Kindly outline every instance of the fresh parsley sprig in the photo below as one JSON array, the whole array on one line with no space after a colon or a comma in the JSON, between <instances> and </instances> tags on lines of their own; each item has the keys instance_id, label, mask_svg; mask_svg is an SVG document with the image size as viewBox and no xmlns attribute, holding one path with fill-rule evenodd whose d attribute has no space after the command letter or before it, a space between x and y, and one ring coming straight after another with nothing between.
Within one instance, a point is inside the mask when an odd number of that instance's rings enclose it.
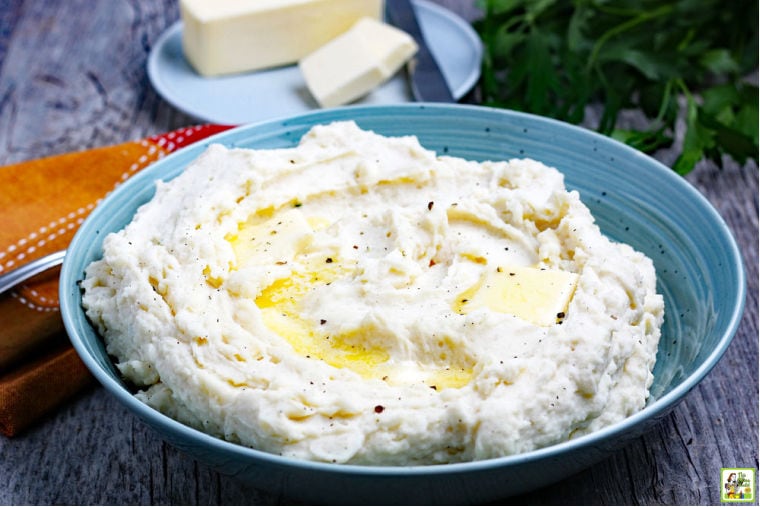
<instances>
[{"instance_id":1,"label":"fresh parsley sprig","mask_svg":"<svg viewBox=\"0 0 760 507\"><path fill-rule=\"evenodd\" d=\"M672 169L685 175L702 159L707 158L722 166L722 156L727 155L741 163L758 158L758 87L745 79L758 68L758 1L740 0L478 0L485 16L474 24L484 43L481 88L483 102L488 105L530 112L578 124L584 122L587 105L598 104L603 108L596 129L648 153L673 144L677 119L683 118L686 127L682 146ZM648 118L648 127L625 131L617 126L619 113L627 109L640 109Z\"/></svg>"}]
</instances>

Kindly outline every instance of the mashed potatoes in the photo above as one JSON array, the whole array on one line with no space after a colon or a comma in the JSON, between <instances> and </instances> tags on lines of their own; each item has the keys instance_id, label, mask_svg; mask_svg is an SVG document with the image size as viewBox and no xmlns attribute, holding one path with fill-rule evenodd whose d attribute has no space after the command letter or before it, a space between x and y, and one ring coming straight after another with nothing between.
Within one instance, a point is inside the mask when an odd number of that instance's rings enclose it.
<instances>
[{"instance_id":1,"label":"mashed potatoes","mask_svg":"<svg viewBox=\"0 0 760 507\"><path fill-rule=\"evenodd\" d=\"M296 148L254 151L213 145L176 179L159 185L155 196L124 230L104 239L103 258L87 267L83 303L123 376L137 386L139 399L165 413L215 436L274 453L311 460L368 464L432 464L489 458L532 450L599 429L641 409L647 399L663 316L663 300L656 292L652 261L628 246L603 237L577 193L565 190L562 173L529 159L479 163L437 155L421 147L414 137L386 138L344 122L313 128Z\"/></svg>"}]
</instances>

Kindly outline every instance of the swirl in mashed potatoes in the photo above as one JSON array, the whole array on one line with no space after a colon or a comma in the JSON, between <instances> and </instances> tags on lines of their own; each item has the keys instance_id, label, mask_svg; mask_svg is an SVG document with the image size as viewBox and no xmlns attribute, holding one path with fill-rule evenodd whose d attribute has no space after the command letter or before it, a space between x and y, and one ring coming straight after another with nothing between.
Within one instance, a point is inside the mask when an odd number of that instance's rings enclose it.
<instances>
[{"instance_id":1,"label":"swirl in mashed potatoes","mask_svg":"<svg viewBox=\"0 0 760 507\"><path fill-rule=\"evenodd\" d=\"M532 160L476 162L434 154L412 137L385 138L347 121L313 127L297 147L265 150L231 149L213 144L175 180L158 183L156 194L122 231L106 236L102 258L87 268L82 302L123 376L137 387L139 399L180 421L227 440L277 454L319 461L366 464L434 464L484 459L532 450L597 430L639 411L647 400L663 317L663 299L656 293L654 265L646 256L603 236L577 192L566 190L561 172Z\"/></svg>"}]
</instances>

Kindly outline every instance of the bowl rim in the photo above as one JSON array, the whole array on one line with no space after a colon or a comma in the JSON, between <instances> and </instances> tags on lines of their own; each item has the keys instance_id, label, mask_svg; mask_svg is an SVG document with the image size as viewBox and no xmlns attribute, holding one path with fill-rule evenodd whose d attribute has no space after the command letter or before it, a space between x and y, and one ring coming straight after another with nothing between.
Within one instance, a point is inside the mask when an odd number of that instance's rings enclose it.
<instances>
[{"instance_id":1,"label":"bowl rim","mask_svg":"<svg viewBox=\"0 0 760 507\"><path fill-rule=\"evenodd\" d=\"M75 315L82 311L71 287L77 283L77 270L67 253L60 272L59 296L62 319L71 343L86 366L99 382L124 405L153 427L226 453L254 460L263 464L321 472L371 476L451 474L469 473L525 464L580 449L588 445L601 444L662 414L677 403L714 368L735 336L743 316L746 297L746 273L740 250L728 225L708 200L684 178L657 160L625 144L581 126L529 113L469 104L406 103L393 105L364 105L346 106L275 118L235 127L191 144L164 157L123 183L101 201L79 227L68 248L75 251L86 241L85 234L98 211L134 187L140 187L159 178L163 168L175 159L244 131L294 124L305 127L358 115L392 115L396 110L408 113L416 109L435 112L475 115L492 115L496 118L524 119L575 132L597 142L601 146L612 146L629 156L646 160L653 170L661 171L671 184L688 194L720 227L720 234L726 238L724 253L736 269L737 289L732 295L735 302L729 320L715 347L691 374L680 381L677 386L637 412L620 421L580 437L523 453L479 460L444 464L390 466L328 463L278 455L227 441L186 425L141 402L118 381L102 369L89 353L77 329Z\"/></svg>"}]
</instances>

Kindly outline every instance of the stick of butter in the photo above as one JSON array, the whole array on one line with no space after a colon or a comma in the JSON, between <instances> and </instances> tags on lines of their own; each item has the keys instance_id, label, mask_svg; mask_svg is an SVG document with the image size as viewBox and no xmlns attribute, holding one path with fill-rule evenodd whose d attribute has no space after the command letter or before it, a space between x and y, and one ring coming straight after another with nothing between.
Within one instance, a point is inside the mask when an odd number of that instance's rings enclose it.
<instances>
[{"instance_id":1,"label":"stick of butter","mask_svg":"<svg viewBox=\"0 0 760 507\"><path fill-rule=\"evenodd\" d=\"M361 18L348 31L332 40L301 60L299 65L308 87L313 96L322 107L332 107L348 103L361 97L393 76L407 60L417 52L418 48L411 36L399 29L372 18Z\"/></svg>"},{"instance_id":2,"label":"stick of butter","mask_svg":"<svg viewBox=\"0 0 760 507\"><path fill-rule=\"evenodd\" d=\"M183 23L182 39L185 56L194 69L203 76L212 76L244 72L282 65L292 64L347 30L359 19L366 17L381 19L383 12L383 0L180 0L180 12Z\"/></svg>"}]
</instances>

